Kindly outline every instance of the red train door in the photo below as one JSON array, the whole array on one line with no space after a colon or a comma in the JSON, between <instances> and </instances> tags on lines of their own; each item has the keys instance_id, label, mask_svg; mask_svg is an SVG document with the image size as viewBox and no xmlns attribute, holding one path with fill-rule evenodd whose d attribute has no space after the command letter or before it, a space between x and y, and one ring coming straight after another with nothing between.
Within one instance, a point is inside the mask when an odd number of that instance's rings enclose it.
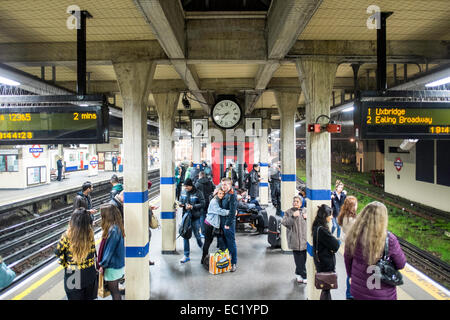
<instances>
[{"instance_id":1,"label":"red train door","mask_svg":"<svg viewBox=\"0 0 450 320\"><path fill-rule=\"evenodd\" d=\"M80 170L84 170L84 166L83 163L84 165L83 160L83 152L80 152Z\"/></svg>"}]
</instances>

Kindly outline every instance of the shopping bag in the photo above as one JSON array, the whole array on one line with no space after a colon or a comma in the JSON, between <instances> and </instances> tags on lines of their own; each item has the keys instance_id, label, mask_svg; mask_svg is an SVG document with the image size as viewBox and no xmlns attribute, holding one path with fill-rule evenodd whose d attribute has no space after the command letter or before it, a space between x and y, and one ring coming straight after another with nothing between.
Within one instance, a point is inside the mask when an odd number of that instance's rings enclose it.
<instances>
[{"instance_id":1,"label":"shopping bag","mask_svg":"<svg viewBox=\"0 0 450 320\"><path fill-rule=\"evenodd\" d=\"M228 272L231 270L231 262L230 255L228 250L227 248L224 252L220 250L214 253L211 253L209 259L209 272L214 275L223 273Z\"/></svg>"},{"instance_id":2,"label":"shopping bag","mask_svg":"<svg viewBox=\"0 0 450 320\"><path fill-rule=\"evenodd\" d=\"M99 273L98 286L98 296L102 298L106 298L107 297L111 294L109 290L105 286L104 275L101 273Z\"/></svg>"}]
</instances>

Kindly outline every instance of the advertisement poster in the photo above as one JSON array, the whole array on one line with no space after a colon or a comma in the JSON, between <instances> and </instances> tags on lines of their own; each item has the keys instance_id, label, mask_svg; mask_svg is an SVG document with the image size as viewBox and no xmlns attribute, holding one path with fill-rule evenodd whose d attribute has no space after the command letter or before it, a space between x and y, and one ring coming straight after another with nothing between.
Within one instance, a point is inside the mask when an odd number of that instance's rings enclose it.
<instances>
[{"instance_id":1,"label":"advertisement poster","mask_svg":"<svg viewBox=\"0 0 450 320\"><path fill-rule=\"evenodd\" d=\"M27 168L27 185L30 185L39 184L41 179L40 178L40 167L31 167Z\"/></svg>"}]
</instances>

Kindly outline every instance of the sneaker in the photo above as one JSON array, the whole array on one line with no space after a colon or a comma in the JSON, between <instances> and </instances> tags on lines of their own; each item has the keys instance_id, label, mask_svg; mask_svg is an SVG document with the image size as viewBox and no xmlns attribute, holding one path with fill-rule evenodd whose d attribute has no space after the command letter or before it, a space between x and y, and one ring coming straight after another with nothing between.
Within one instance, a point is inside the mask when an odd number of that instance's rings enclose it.
<instances>
[{"instance_id":1,"label":"sneaker","mask_svg":"<svg viewBox=\"0 0 450 320\"><path fill-rule=\"evenodd\" d=\"M149 260L149 265L151 266L155 265L155 262Z\"/></svg>"},{"instance_id":2,"label":"sneaker","mask_svg":"<svg viewBox=\"0 0 450 320\"><path fill-rule=\"evenodd\" d=\"M300 275L296 275L297 284L298 283L300 284L303 283L303 279Z\"/></svg>"},{"instance_id":3,"label":"sneaker","mask_svg":"<svg viewBox=\"0 0 450 320\"><path fill-rule=\"evenodd\" d=\"M190 258L189 257L185 257L179 262L183 264L189 262L190 260Z\"/></svg>"},{"instance_id":4,"label":"sneaker","mask_svg":"<svg viewBox=\"0 0 450 320\"><path fill-rule=\"evenodd\" d=\"M206 237L201 233L200 232L200 237L204 239Z\"/></svg>"},{"instance_id":5,"label":"sneaker","mask_svg":"<svg viewBox=\"0 0 450 320\"><path fill-rule=\"evenodd\" d=\"M233 264L231 269L230 272L234 272L238 269L237 268L236 264Z\"/></svg>"},{"instance_id":6,"label":"sneaker","mask_svg":"<svg viewBox=\"0 0 450 320\"><path fill-rule=\"evenodd\" d=\"M307 279L303 279L303 284L307 284Z\"/></svg>"}]
</instances>

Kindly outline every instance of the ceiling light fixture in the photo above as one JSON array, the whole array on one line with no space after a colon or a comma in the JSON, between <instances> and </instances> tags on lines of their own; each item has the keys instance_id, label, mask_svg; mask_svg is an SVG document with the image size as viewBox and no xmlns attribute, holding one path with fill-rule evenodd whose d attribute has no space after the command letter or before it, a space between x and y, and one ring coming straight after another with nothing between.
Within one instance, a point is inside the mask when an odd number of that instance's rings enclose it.
<instances>
[{"instance_id":1,"label":"ceiling light fixture","mask_svg":"<svg viewBox=\"0 0 450 320\"><path fill-rule=\"evenodd\" d=\"M434 87L447 84L448 83L450 83L450 77L448 77L441 79L427 84L424 86L429 87Z\"/></svg>"},{"instance_id":2,"label":"ceiling light fixture","mask_svg":"<svg viewBox=\"0 0 450 320\"><path fill-rule=\"evenodd\" d=\"M14 86L18 86L21 84L18 82L13 80L0 76L0 83L3 84Z\"/></svg>"},{"instance_id":3,"label":"ceiling light fixture","mask_svg":"<svg viewBox=\"0 0 450 320\"><path fill-rule=\"evenodd\" d=\"M352 107L347 108L342 111L342 112L346 113L344 112L349 112L354 111L354 106L350 106Z\"/></svg>"}]
</instances>

